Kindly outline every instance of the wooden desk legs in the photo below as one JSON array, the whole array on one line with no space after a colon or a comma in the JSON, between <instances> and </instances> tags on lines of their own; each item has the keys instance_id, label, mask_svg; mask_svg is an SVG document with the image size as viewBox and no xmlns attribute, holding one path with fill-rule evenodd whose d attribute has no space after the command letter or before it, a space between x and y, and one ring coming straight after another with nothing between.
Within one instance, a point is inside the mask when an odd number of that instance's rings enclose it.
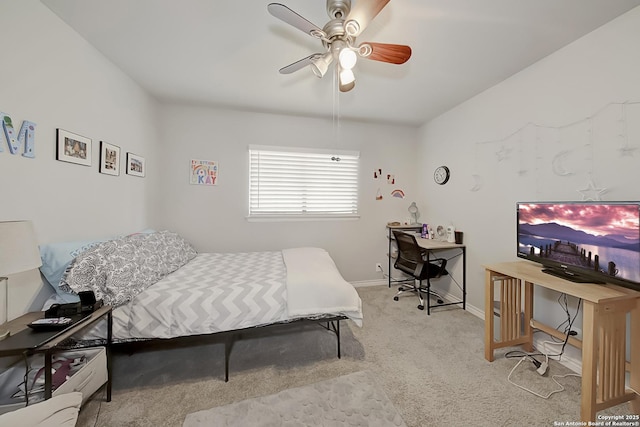
<instances>
[{"instance_id":1,"label":"wooden desk legs","mask_svg":"<svg viewBox=\"0 0 640 427\"><path fill-rule=\"evenodd\" d=\"M640 339L637 338L640 337L640 298L636 302L636 307L631 312L631 330L630 335L635 338L631 338L631 377L629 381L629 386L637 392L640 393ZM631 414L640 414L640 395L636 395L636 396L631 402Z\"/></svg>"},{"instance_id":2,"label":"wooden desk legs","mask_svg":"<svg viewBox=\"0 0 640 427\"><path fill-rule=\"evenodd\" d=\"M637 316L638 302L634 300L624 300L624 301L601 304L596 304L585 301L583 311L582 371L581 416L581 420L586 422L595 420L598 411L632 400L632 407L637 404L636 394L632 391L625 388L626 355L626 314L632 312L632 319ZM638 363L631 348L631 387L635 388L638 380L638 371L634 365ZM632 347L635 341L632 337Z\"/></svg>"},{"instance_id":3,"label":"wooden desk legs","mask_svg":"<svg viewBox=\"0 0 640 427\"><path fill-rule=\"evenodd\" d=\"M630 387L636 391L640 391L640 300L637 300L635 307L631 310L630 323L631 327L630 334ZM631 411L632 414L640 414L640 397L635 395L635 398L630 401Z\"/></svg>"},{"instance_id":4,"label":"wooden desk legs","mask_svg":"<svg viewBox=\"0 0 640 427\"><path fill-rule=\"evenodd\" d=\"M633 390L640 392L640 296L634 291L617 292L611 287L599 297L584 298L581 287L577 285L575 293L567 293L583 300L583 338L582 342L570 337L569 344L582 349L582 380L580 418L584 425L597 421L597 412L630 401L630 417L640 413L640 398ZM532 319L533 297L533 281L541 286L560 292L572 289L556 281L556 286L547 284L543 273L538 276L525 268L513 268L507 263L496 266L506 274L485 268L485 358L492 362L494 350L503 347L524 344L526 351L532 351L532 325L551 335L563 338L563 334L553 328ZM500 339L496 341L494 335L494 298L500 303ZM627 346L627 317L630 317L630 350ZM626 388L625 379L628 371L630 388ZM630 351L630 363L626 362L626 352ZM499 288L499 297L495 292Z\"/></svg>"},{"instance_id":5,"label":"wooden desk legs","mask_svg":"<svg viewBox=\"0 0 640 427\"><path fill-rule=\"evenodd\" d=\"M485 336L484 340L485 344L485 359L492 363L494 350L493 346L494 340L494 315L493 310L494 292L494 288L492 280L492 274L489 270L485 270Z\"/></svg>"},{"instance_id":6,"label":"wooden desk legs","mask_svg":"<svg viewBox=\"0 0 640 427\"><path fill-rule=\"evenodd\" d=\"M523 345L526 351L533 351L533 336L530 322L532 317L533 309L533 284L529 282L523 282L518 279L501 275L487 270L485 277L485 359L493 362L493 354L495 349L518 345ZM494 302L496 294L495 289L499 285L498 297L500 314L500 339L496 341L494 331Z\"/></svg>"}]
</instances>

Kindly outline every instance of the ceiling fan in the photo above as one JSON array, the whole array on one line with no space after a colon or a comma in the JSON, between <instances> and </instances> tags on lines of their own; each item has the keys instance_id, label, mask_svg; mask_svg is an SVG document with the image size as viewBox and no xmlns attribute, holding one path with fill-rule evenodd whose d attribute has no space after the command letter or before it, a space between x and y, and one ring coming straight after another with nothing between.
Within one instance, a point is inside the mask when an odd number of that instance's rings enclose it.
<instances>
[{"instance_id":1,"label":"ceiling fan","mask_svg":"<svg viewBox=\"0 0 640 427\"><path fill-rule=\"evenodd\" d=\"M352 70L359 57L394 64L403 64L411 57L411 48L405 45L365 42L356 45L356 38L391 0L356 0L354 7L351 7L351 0L327 0L327 13L331 19L326 23L322 29L281 3L271 3L266 7L272 15L310 35L315 38L321 40L326 52L312 54L280 69L280 74L289 74L299 70L309 65L314 73L319 79L324 76L332 62L336 63L340 91L347 92L355 87L355 77Z\"/></svg>"}]
</instances>

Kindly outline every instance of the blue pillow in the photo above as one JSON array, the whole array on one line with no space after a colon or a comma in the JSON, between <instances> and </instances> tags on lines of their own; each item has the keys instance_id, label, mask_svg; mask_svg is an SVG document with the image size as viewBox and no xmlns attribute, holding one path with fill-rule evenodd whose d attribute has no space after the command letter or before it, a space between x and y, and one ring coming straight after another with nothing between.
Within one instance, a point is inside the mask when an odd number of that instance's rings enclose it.
<instances>
[{"instance_id":1,"label":"blue pillow","mask_svg":"<svg viewBox=\"0 0 640 427\"><path fill-rule=\"evenodd\" d=\"M101 239L99 240L84 241L53 243L40 246L40 254L42 262L40 270L45 278L58 294L63 298L69 298L70 294L61 290L59 284L66 269L71 263L76 256L102 242L110 239ZM73 302L77 300L75 294L73 300L68 302Z\"/></svg>"}]
</instances>

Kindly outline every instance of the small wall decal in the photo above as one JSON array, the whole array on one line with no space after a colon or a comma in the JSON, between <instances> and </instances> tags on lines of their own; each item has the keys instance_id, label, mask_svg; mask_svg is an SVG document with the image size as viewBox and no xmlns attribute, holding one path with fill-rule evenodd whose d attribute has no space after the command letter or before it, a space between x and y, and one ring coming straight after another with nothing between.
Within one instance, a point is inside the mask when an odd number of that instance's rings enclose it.
<instances>
[{"instance_id":1,"label":"small wall decal","mask_svg":"<svg viewBox=\"0 0 640 427\"><path fill-rule=\"evenodd\" d=\"M383 200L383 196L381 191L380 188L378 188L375 199L379 201L379 200Z\"/></svg>"},{"instance_id":2,"label":"small wall decal","mask_svg":"<svg viewBox=\"0 0 640 427\"><path fill-rule=\"evenodd\" d=\"M400 198L401 199L405 197L405 193L400 189L396 189L391 192L391 196L396 198Z\"/></svg>"}]
</instances>

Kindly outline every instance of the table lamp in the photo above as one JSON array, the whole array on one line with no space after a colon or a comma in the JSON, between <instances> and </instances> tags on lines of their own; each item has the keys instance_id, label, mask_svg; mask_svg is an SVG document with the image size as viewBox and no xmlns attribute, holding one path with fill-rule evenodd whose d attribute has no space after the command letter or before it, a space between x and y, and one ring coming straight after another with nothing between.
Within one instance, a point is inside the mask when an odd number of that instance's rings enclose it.
<instances>
[{"instance_id":1,"label":"table lamp","mask_svg":"<svg viewBox=\"0 0 640 427\"><path fill-rule=\"evenodd\" d=\"M0 288L0 341L9 335L9 331L5 330L8 319L9 285L9 276L15 274L31 270L41 266L41 260L35 235L31 221L0 221L0 286L4 285L4 289Z\"/></svg>"}]
</instances>

